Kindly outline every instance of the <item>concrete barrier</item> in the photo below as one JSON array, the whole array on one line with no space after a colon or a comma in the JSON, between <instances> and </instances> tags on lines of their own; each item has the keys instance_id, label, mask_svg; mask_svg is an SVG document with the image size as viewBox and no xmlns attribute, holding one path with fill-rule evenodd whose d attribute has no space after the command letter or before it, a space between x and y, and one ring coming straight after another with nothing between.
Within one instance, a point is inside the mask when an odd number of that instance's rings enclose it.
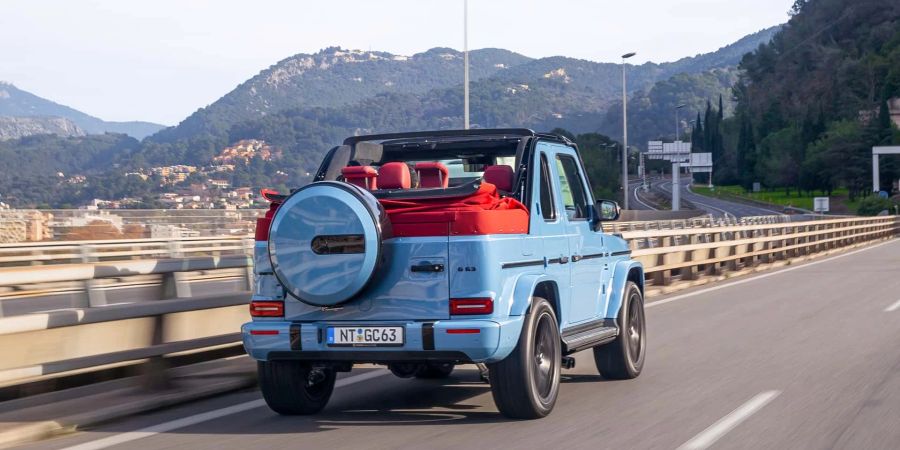
<instances>
[{"instance_id":1,"label":"concrete barrier","mask_svg":"<svg viewBox=\"0 0 900 450\"><path fill-rule=\"evenodd\" d=\"M46 376L88 368L133 361L180 352L196 350L238 342L240 325L250 319L246 305L250 296L249 291L227 296L170 300L95 308L58 311L0 319L0 387L12 384L34 381Z\"/></svg>"}]
</instances>

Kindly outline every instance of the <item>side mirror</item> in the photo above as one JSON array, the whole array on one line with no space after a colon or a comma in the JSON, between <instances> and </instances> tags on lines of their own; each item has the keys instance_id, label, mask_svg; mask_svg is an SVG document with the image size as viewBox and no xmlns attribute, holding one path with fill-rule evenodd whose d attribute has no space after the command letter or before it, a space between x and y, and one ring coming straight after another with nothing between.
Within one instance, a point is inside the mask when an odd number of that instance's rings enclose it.
<instances>
[{"instance_id":1,"label":"side mirror","mask_svg":"<svg viewBox=\"0 0 900 450\"><path fill-rule=\"evenodd\" d=\"M616 202L609 200L598 200L595 205L595 220L599 222L606 221L613 221L618 219L620 215L620 207Z\"/></svg>"}]
</instances>

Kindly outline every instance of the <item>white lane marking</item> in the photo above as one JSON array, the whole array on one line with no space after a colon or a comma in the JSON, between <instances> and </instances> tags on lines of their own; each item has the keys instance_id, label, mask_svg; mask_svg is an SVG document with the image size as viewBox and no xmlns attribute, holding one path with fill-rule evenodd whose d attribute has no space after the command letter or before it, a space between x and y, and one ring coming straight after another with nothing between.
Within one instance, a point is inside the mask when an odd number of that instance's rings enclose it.
<instances>
[{"instance_id":1,"label":"white lane marking","mask_svg":"<svg viewBox=\"0 0 900 450\"><path fill-rule=\"evenodd\" d=\"M702 289L692 292L671 297L661 300L645 304L645 309L664 304L673 302L706 293L728 288L738 285L747 283L801 269L855 254L896 242L892 240L864 248L833 256L827 257L823 259L796 266L781 269L777 269L771 272L745 278L724 284Z\"/></svg>"},{"instance_id":2,"label":"white lane marking","mask_svg":"<svg viewBox=\"0 0 900 450\"><path fill-rule=\"evenodd\" d=\"M687 199L688 201L693 203L697 205L703 206L721 212L724 216L726 220L730 217L736 219L737 217L726 210L716 207L704 202L698 201L694 199ZM700 196L699 194L695 194L691 189L690 183L685 185L685 190L690 193L696 196Z\"/></svg>"},{"instance_id":3,"label":"white lane marking","mask_svg":"<svg viewBox=\"0 0 900 450\"><path fill-rule=\"evenodd\" d=\"M217 419L222 417L265 406L265 401L261 399L251 401L198 414L167 422L131 432L122 433L101 439L65 448L64 450L99 450L182 428ZM387 370L380 369L337 380L335 388L347 386L381 376L389 374Z\"/></svg>"},{"instance_id":4,"label":"white lane marking","mask_svg":"<svg viewBox=\"0 0 900 450\"><path fill-rule=\"evenodd\" d=\"M770 209L754 206L747 205L733 202L730 203L743 206L747 208L751 211L754 209L768 213L782 216L787 215L783 212L780 212ZM697 194L691 189L691 185L687 185L687 190L692 194L696 196L711 198L702 194Z\"/></svg>"},{"instance_id":5,"label":"white lane marking","mask_svg":"<svg viewBox=\"0 0 900 450\"><path fill-rule=\"evenodd\" d=\"M782 392L773 390L760 393L679 447L678 450L699 450L706 449L730 431L739 425L748 418L757 412L778 396Z\"/></svg>"},{"instance_id":6,"label":"white lane marking","mask_svg":"<svg viewBox=\"0 0 900 450\"><path fill-rule=\"evenodd\" d=\"M637 192L641 185L637 185L634 189L633 193L635 198L639 203L648 208L651 210L657 210L656 208L646 203L640 199Z\"/></svg>"},{"instance_id":7,"label":"white lane marking","mask_svg":"<svg viewBox=\"0 0 900 450\"><path fill-rule=\"evenodd\" d=\"M900 309L900 300L897 301L883 310L886 312L890 312Z\"/></svg>"},{"instance_id":8,"label":"white lane marking","mask_svg":"<svg viewBox=\"0 0 900 450\"><path fill-rule=\"evenodd\" d=\"M725 219L728 219L729 216L736 218L736 216L723 209L715 207L711 205L690 199L684 198L686 200L700 206L708 208L709 209L704 209L708 213L712 214L714 210L722 213ZM659 188L667 193L672 194L672 188L667 189L665 186L674 186L674 183L671 181L667 181L660 184ZM689 186L686 186L687 191L693 194L693 192L689 188Z\"/></svg>"}]
</instances>

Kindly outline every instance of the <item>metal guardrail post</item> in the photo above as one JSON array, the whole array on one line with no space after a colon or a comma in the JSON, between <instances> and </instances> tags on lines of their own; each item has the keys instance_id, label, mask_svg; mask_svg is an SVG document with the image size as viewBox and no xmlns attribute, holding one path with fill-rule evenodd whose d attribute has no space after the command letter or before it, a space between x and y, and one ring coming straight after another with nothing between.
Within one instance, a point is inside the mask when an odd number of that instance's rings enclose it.
<instances>
[{"instance_id":1,"label":"metal guardrail post","mask_svg":"<svg viewBox=\"0 0 900 450\"><path fill-rule=\"evenodd\" d=\"M170 272L162 275L161 292L160 299L187 298L192 296L192 290L189 282L185 280L186 276L185 272Z\"/></svg>"},{"instance_id":2,"label":"metal guardrail post","mask_svg":"<svg viewBox=\"0 0 900 450\"><path fill-rule=\"evenodd\" d=\"M173 387L171 378L168 375L169 364L161 354L148 358L141 369L142 375L141 385L144 389L154 391L169 389ZM155 315L154 318L151 346L158 346L164 343L165 330L164 315Z\"/></svg>"},{"instance_id":3,"label":"metal guardrail post","mask_svg":"<svg viewBox=\"0 0 900 450\"><path fill-rule=\"evenodd\" d=\"M85 296L81 307L88 307L103 306L107 304L105 291L100 289L99 280L93 279L83 281ZM96 262L98 259L96 255L96 249L93 245L85 244L81 244L79 248L80 259L82 263L87 263Z\"/></svg>"},{"instance_id":4,"label":"metal guardrail post","mask_svg":"<svg viewBox=\"0 0 900 450\"><path fill-rule=\"evenodd\" d=\"M254 251L255 239L246 238L242 240L242 244L245 251L245 254L247 257L252 259L254 256ZM246 276L247 290L254 291L255 276L253 268L250 264L245 268Z\"/></svg>"},{"instance_id":5,"label":"metal guardrail post","mask_svg":"<svg viewBox=\"0 0 900 450\"><path fill-rule=\"evenodd\" d=\"M183 257L183 249L181 241L177 240L169 241L168 246L169 258L179 258Z\"/></svg>"},{"instance_id":6,"label":"metal guardrail post","mask_svg":"<svg viewBox=\"0 0 900 450\"><path fill-rule=\"evenodd\" d=\"M84 263L96 262L97 258L95 253L96 249L93 245L83 244L79 246L80 261Z\"/></svg>"},{"instance_id":7,"label":"metal guardrail post","mask_svg":"<svg viewBox=\"0 0 900 450\"><path fill-rule=\"evenodd\" d=\"M93 279L89 280L85 280L83 284L85 293L84 297L85 301L82 305L82 307L91 307L104 306L108 304L105 290L101 289L101 280Z\"/></svg>"}]
</instances>

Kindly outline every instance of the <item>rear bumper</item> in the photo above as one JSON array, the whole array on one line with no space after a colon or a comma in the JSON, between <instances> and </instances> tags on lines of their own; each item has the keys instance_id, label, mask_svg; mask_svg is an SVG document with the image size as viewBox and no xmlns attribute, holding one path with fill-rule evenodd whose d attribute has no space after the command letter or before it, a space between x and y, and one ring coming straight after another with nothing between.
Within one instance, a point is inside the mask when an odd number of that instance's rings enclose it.
<instances>
[{"instance_id":1,"label":"rear bumper","mask_svg":"<svg viewBox=\"0 0 900 450\"><path fill-rule=\"evenodd\" d=\"M505 358L516 345L522 325L522 316L500 321L484 319L466 320L445 320L430 322L386 321L358 323L337 322L333 323L323 322L264 321L245 323L242 328L243 343L248 355L257 360L293 360L389 363L403 361L495 362ZM402 325L405 329L405 343L400 347L330 347L324 341L327 326L346 326ZM464 334L458 334L447 331L461 329L470 330Z\"/></svg>"}]
</instances>

